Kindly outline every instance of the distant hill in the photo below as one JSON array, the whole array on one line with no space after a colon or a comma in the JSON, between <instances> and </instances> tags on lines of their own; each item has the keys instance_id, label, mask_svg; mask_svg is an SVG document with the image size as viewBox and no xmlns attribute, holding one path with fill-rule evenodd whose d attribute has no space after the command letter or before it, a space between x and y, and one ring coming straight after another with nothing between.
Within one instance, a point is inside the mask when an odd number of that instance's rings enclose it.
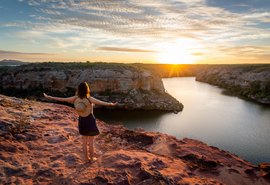
<instances>
[{"instance_id":1,"label":"distant hill","mask_svg":"<svg viewBox=\"0 0 270 185\"><path fill-rule=\"evenodd\" d=\"M5 59L1 61L0 62L0 66L6 66L21 65L28 64L31 62L24 62L16 60L9 60Z\"/></svg>"}]
</instances>

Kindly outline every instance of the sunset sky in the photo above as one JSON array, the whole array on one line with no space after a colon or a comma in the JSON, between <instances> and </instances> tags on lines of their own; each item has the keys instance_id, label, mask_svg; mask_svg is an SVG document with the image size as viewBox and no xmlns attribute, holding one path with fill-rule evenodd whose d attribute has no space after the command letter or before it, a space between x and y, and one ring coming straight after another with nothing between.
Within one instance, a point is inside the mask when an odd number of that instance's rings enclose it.
<instances>
[{"instance_id":1,"label":"sunset sky","mask_svg":"<svg viewBox=\"0 0 270 185\"><path fill-rule=\"evenodd\" d=\"M0 0L0 59L15 59L25 61L92 61L139 63L218 63L270 63L270 0L161 0L62 0Z\"/></svg>"}]
</instances>

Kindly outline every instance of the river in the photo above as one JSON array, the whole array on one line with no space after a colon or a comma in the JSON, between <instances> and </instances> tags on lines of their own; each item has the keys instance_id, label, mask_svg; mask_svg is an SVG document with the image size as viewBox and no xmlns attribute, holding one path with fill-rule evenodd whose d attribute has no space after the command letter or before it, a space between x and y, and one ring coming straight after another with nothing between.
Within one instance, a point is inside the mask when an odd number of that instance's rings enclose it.
<instances>
[{"instance_id":1,"label":"river","mask_svg":"<svg viewBox=\"0 0 270 185\"><path fill-rule=\"evenodd\" d=\"M162 79L167 92L184 104L184 110L177 114L171 113L167 113L156 111L135 111L105 110L95 110L96 117L109 123L113 124L117 124L121 123L130 129L141 127L148 131L157 131L175 136L180 139L185 137L199 140L211 145L235 154L255 164L262 162L270 162L270 108L232 96L222 95L222 89L208 84L195 81L195 77L189 77L185 78L170 78Z\"/></svg>"}]
</instances>

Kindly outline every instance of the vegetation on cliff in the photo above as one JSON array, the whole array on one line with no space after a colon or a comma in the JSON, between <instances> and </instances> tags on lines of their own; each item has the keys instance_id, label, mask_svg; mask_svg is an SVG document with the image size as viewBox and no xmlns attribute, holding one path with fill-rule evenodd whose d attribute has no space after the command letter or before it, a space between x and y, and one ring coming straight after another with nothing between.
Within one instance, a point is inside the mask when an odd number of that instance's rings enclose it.
<instances>
[{"instance_id":1,"label":"vegetation on cliff","mask_svg":"<svg viewBox=\"0 0 270 185\"><path fill-rule=\"evenodd\" d=\"M185 77L196 76L197 72L207 67L209 65L201 65L197 64L191 65L193 64L135 64L135 65L151 71L157 75L158 75L163 78L180 77Z\"/></svg>"}]
</instances>

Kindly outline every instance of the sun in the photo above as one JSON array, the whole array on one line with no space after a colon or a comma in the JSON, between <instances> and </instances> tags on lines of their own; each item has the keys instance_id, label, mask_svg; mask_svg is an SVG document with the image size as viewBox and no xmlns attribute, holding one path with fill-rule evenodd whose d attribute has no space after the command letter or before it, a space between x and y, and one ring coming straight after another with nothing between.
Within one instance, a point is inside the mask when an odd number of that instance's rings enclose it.
<instances>
[{"instance_id":1,"label":"sun","mask_svg":"<svg viewBox=\"0 0 270 185\"><path fill-rule=\"evenodd\" d=\"M179 41L180 42L170 44L166 44L161 47L157 55L157 60L159 63L170 64L192 64L195 62L195 58L189 50L190 46L190 43Z\"/></svg>"},{"instance_id":2,"label":"sun","mask_svg":"<svg viewBox=\"0 0 270 185\"><path fill-rule=\"evenodd\" d=\"M157 59L159 63L172 64L190 64L194 63L192 55L185 50L178 47L172 47L174 46L170 47L169 47L159 53L158 54L158 59Z\"/></svg>"}]
</instances>

